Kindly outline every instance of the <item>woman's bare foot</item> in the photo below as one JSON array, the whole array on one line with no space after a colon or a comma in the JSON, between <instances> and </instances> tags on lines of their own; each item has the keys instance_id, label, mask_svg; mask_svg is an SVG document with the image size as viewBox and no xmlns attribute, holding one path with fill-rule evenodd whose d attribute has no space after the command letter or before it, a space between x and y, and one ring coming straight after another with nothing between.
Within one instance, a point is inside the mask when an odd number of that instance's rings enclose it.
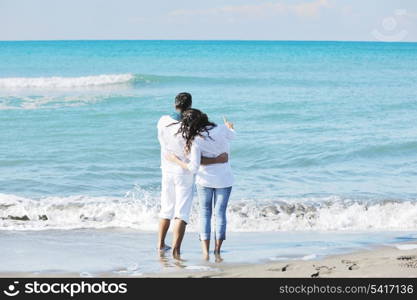
<instances>
[{"instance_id":1,"label":"woman's bare foot","mask_svg":"<svg viewBox=\"0 0 417 300\"><path fill-rule=\"evenodd\" d=\"M215 262L217 263L221 263L223 261L223 257L222 259L220 252L216 253L215 254Z\"/></svg>"},{"instance_id":2,"label":"woman's bare foot","mask_svg":"<svg viewBox=\"0 0 417 300\"><path fill-rule=\"evenodd\" d=\"M215 241L215 245L214 254L216 255L220 255L222 245L223 241L224 240L217 240Z\"/></svg>"},{"instance_id":3,"label":"woman's bare foot","mask_svg":"<svg viewBox=\"0 0 417 300\"><path fill-rule=\"evenodd\" d=\"M209 260L209 252L210 240L202 240L201 243L202 251L203 255L203 259L208 260Z\"/></svg>"},{"instance_id":4,"label":"woman's bare foot","mask_svg":"<svg viewBox=\"0 0 417 300\"><path fill-rule=\"evenodd\" d=\"M173 248L172 254L174 259L179 260L181 260L180 249L176 248Z\"/></svg>"}]
</instances>

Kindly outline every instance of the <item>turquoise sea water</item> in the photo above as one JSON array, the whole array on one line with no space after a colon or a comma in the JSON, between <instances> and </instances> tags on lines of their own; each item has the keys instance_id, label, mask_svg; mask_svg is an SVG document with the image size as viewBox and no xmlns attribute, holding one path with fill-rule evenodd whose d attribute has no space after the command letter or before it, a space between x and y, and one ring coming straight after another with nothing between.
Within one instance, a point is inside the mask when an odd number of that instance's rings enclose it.
<instances>
[{"instance_id":1,"label":"turquoise sea water","mask_svg":"<svg viewBox=\"0 0 417 300\"><path fill-rule=\"evenodd\" d=\"M186 41L64 41L59 42L0 42L0 228L5 230L16 229L60 229L122 227L155 230L160 183L159 147L156 137L156 122L162 114L171 113L175 94L184 91L192 93L195 107L207 112L213 121L221 122L223 116L234 122L239 137L233 142L231 160L236 180L229 211L230 231L324 230L417 230L417 43ZM196 217L194 213L191 229L195 227Z\"/></svg>"}]
</instances>

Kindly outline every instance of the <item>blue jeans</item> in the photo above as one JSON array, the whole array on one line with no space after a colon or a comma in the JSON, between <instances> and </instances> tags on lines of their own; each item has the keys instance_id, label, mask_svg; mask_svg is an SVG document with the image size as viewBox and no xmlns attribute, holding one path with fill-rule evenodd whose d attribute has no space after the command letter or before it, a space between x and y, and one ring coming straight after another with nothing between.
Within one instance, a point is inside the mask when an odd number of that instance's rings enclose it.
<instances>
[{"instance_id":1,"label":"blue jeans","mask_svg":"<svg viewBox=\"0 0 417 300\"><path fill-rule=\"evenodd\" d=\"M226 211L229 198L231 193L232 187L220 188L213 188L197 185L197 192L199 200L200 212L200 240L210 240L211 230L211 220L214 207L215 221L215 240L226 240L226 226L227 222L226 217Z\"/></svg>"}]
</instances>

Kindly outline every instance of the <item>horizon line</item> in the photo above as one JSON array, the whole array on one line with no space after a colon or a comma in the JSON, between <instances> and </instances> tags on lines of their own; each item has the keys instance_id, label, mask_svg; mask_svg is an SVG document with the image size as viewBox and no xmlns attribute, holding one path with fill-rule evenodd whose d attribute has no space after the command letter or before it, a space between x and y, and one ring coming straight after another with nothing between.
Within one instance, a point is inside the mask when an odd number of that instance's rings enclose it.
<instances>
[{"instance_id":1,"label":"horizon line","mask_svg":"<svg viewBox=\"0 0 417 300\"><path fill-rule=\"evenodd\" d=\"M193 42L191 41L202 42L206 41L231 42L342 42L354 42L361 43L359 42L368 43L417 43L417 41L392 41L370 40L289 40L259 39L38 39L29 39L25 40L23 39L11 40L5 39L7 40L0 40L0 42L53 42L76 41L82 42L93 41L186 41Z\"/></svg>"}]
</instances>

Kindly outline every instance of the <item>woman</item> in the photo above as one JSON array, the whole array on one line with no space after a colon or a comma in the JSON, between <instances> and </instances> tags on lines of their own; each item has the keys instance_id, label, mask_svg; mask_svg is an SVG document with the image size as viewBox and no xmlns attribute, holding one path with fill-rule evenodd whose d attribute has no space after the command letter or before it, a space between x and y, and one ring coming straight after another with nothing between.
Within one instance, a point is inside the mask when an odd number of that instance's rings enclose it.
<instances>
[{"instance_id":1,"label":"woman","mask_svg":"<svg viewBox=\"0 0 417 300\"><path fill-rule=\"evenodd\" d=\"M172 161L196 174L196 184L200 207L200 225L201 229L200 236L204 257L208 259L211 234L211 218L214 210L215 218L215 248L214 253L219 256L222 244L226 237L226 211L233 184L233 177L229 161L221 164L205 165L201 165L201 157L215 157L222 153L229 154L230 148L230 142L235 136L233 124L225 120L225 125L217 125L209 121L207 115L196 109L189 109L184 112L180 127L177 134L181 134L185 140L185 152L189 159L189 162L184 162L174 155L170 154L166 158Z\"/></svg>"}]
</instances>

